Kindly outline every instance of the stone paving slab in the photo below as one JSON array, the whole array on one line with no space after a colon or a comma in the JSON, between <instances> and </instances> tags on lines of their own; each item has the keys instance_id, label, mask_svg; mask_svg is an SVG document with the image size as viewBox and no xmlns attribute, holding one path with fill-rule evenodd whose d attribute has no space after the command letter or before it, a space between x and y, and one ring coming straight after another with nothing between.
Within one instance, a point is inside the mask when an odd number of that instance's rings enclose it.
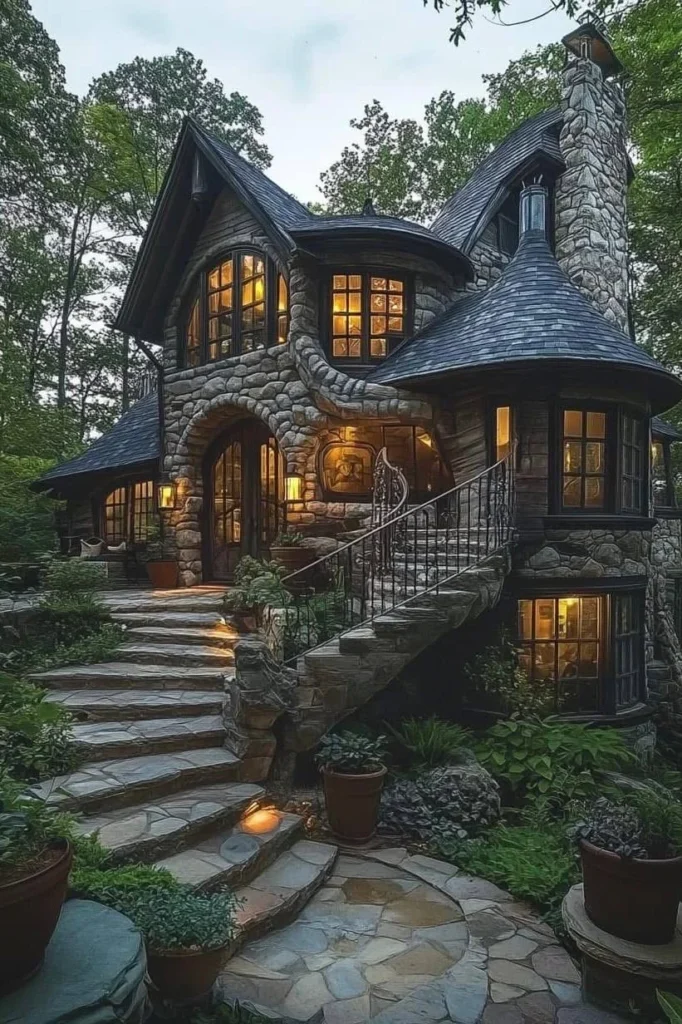
<instances>
[{"instance_id":1,"label":"stone paving slab","mask_svg":"<svg viewBox=\"0 0 682 1024\"><path fill-rule=\"evenodd\" d=\"M235 673L231 666L219 667L188 667L177 665L163 665L131 663L111 661L88 665L67 666L31 675L30 679L37 684L49 688L110 688L123 686L151 689L223 689L225 676L231 676Z\"/></svg>"},{"instance_id":2,"label":"stone paving slab","mask_svg":"<svg viewBox=\"0 0 682 1024\"><path fill-rule=\"evenodd\" d=\"M221 746L225 733L222 716L218 715L134 720L130 721L99 721L73 724L70 731L73 741L85 759L89 761L164 752L210 746Z\"/></svg>"},{"instance_id":3,"label":"stone paving slab","mask_svg":"<svg viewBox=\"0 0 682 1024\"><path fill-rule=\"evenodd\" d=\"M203 783L231 781L239 767L239 759L232 753L221 748L209 748L86 764L74 772L51 779L32 787L31 792L59 810L78 809L94 811L108 807L121 806L135 802L144 797L149 798Z\"/></svg>"},{"instance_id":4,"label":"stone paving slab","mask_svg":"<svg viewBox=\"0 0 682 1024\"><path fill-rule=\"evenodd\" d=\"M218 714L222 711L223 694L216 690L207 691L179 689L175 690L115 689L89 689L57 690L48 692L46 699L50 702L58 704L74 715L85 717L91 720L134 720L163 717Z\"/></svg>"},{"instance_id":5,"label":"stone paving slab","mask_svg":"<svg viewBox=\"0 0 682 1024\"><path fill-rule=\"evenodd\" d=\"M282 1019L342 1024L371 1020L377 1024L416 1024L442 1021L454 1024L601 1024L622 1024L619 1018L586 1005L582 998L579 973L566 950L559 945L553 932L530 906L519 902L493 884L458 871L453 865L398 848L338 857L334 873L292 925L244 946L239 956L227 964L220 981L226 996L264 1007Z\"/></svg>"},{"instance_id":6,"label":"stone paving slab","mask_svg":"<svg viewBox=\"0 0 682 1024\"><path fill-rule=\"evenodd\" d=\"M180 882L204 889L211 889L226 885L235 888L246 883L259 871L264 871L303 830L303 820L299 815L283 813L274 829L258 834L246 832L241 821L236 823L233 828L221 830L202 841L176 854L157 861L157 866L169 870ZM294 883L294 878L287 878L288 882Z\"/></svg>"},{"instance_id":7,"label":"stone paving slab","mask_svg":"<svg viewBox=\"0 0 682 1024\"><path fill-rule=\"evenodd\" d=\"M234 661L234 650L216 646L209 646L181 643L178 637L178 642L169 643L132 640L121 645L115 652L117 658L122 661L133 662L138 665L149 664L161 667L167 665L195 667L205 666L218 668L231 665Z\"/></svg>"},{"instance_id":8,"label":"stone paving slab","mask_svg":"<svg viewBox=\"0 0 682 1024\"><path fill-rule=\"evenodd\" d=\"M207 627L186 625L186 616L183 616L181 622L163 626L131 625L126 634L130 641L139 641L161 643L195 644L205 646L232 649L240 638L240 634L231 626L217 624Z\"/></svg>"},{"instance_id":9,"label":"stone paving slab","mask_svg":"<svg viewBox=\"0 0 682 1024\"><path fill-rule=\"evenodd\" d=\"M129 859L151 860L171 854L186 842L204 834L208 828L222 829L229 826L238 819L253 801L262 798L264 791L259 785L248 783L221 783L217 785L198 786L173 795L130 807L113 809L82 819L77 825L79 832L86 835L97 833L100 841L112 854L116 860Z\"/></svg>"}]
</instances>

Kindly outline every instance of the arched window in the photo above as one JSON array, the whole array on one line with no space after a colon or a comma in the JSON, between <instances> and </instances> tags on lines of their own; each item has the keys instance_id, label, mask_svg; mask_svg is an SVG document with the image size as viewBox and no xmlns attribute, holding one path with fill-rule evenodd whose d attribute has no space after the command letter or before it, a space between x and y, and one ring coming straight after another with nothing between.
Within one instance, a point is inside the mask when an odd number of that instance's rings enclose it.
<instances>
[{"instance_id":1,"label":"arched window","mask_svg":"<svg viewBox=\"0 0 682 1024\"><path fill-rule=\"evenodd\" d=\"M184 365L192 367L285 342L288 330L288 290L286 280L276 269L273 262L255 250L234 250L217 264L200 275L197 289L186 319L184 345Z\"/></svg>"}]
</instances>

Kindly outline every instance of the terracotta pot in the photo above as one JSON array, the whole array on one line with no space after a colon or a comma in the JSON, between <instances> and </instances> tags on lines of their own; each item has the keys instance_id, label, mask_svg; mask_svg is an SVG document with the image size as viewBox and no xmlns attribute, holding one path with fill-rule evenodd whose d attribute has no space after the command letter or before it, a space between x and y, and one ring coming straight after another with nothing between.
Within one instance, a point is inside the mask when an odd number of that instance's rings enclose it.
<instances>
[{"instance_id":1,"label":"terracotta pot","mask_svg":"<svg viewBox=\"0 0 682 1024\"><path fill-rule=\"evenodd\" d=\"M663 860L627 859L611 852L602 850L586 841L580 842L584 888L585 909L588 916L596 925L614 936L637 943L661 945L672 941L675 932L679 901L682 896L682 856Z\"/></svg>"},{"instance_id":2,"label":"terracotta pot","mask_svg":"<svg viewBox=\"0 0 682 1024\"><path fill-rule=\"evenodd\" d=\"M57 840L49 846L59 852L59 857L31 874L0 887L0 993L5 993L19 986L39 969L43 961L45 950L56 927L67 890L67 883L73 855L67 840Z\"/></svg>"},{"instance_id":3,"label":"terracotta pot","mask_svg":"<svg viewBox=\"0 0 682 1024\"><path fill-rule=\"evenodd\" d=\"M360 844L367 842L375 832L377 823L381 793L387 770L384 766L378 771L365 774L351 774L337 773L324 766L322 770L327 814L330 826L335 836L344 842Z\"/></svg>"},{"instance_id":4,"label":"terracotta pot","mask_svg":"<svg viewBox=\"0 0 682 1024\"><path fill-rule=\"evenodd\" d=\"M227 955L227 947L222 947L218 949L193 951L178 950L147 952L147 968L150 979L164 998L174 1002L188 1004L200 1000L210 992L214 984Z\"/></svg>"},{"instance_id":5,"label":"terracotta pot","mask_svg":"<svg viewBox=\"0 0 682 1024\"><path fill-rule=\"evenodd\" d=\"M150 561L146 563L147 573L151 583L155 589L173 589L177 588L178 572L177 562L166 560L164 561Z\"/></svg>"},{"instance_id":6,"label":"terracotta pot","mask_svg":"<svg viewBox=\"0 0 682 1024\"><path fill-rule=\"evenodd\" d=\"M275 560L283 566L288 574L293 573L309 565L316 560L315 552L308 548L297 546L279 546L273 545L270 550L271 559Z\"/></svg>"}]
</instances>

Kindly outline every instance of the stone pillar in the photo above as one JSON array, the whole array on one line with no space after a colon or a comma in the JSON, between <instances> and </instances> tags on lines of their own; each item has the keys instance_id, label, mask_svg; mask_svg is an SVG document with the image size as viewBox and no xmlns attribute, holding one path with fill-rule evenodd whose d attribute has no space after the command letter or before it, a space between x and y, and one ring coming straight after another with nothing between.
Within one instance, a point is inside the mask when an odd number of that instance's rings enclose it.
<instances>
[{"instance_id":1,"label":"stone pillar","mask_svg":"<svg viewBox=\"0 0 682 1024\"><path fill-rule=\"evenodd\" d=\"M559 263L574 283L608 319L616 323L623 331L628 331L628 284L626 203L628 165L627 160L625 106L620 85L613 80L604 79L601 68L589 59L570 55L564 72L562 103L564 118L559 144L567 168L557 183L555 196L556 256Z\"/></svg>"}]
</instances>

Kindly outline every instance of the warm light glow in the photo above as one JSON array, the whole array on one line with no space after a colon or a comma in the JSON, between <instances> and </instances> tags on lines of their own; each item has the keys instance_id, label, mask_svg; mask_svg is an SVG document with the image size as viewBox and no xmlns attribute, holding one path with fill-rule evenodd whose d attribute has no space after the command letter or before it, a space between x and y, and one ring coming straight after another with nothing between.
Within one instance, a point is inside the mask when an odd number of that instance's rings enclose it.
<instances>
[{"instance_id":1,"label":"warm light glow","mask_svg":"<svg viewBox=\"0 0 682 1024\"><path fill-rule=\"evenodd\" d=\"M496 410L496 451L497 461L499 461L507 456L510 450L511 434L511 410L509 406L499 406Z\"/></svg>"},{"instance_id":2,"label":"warm light glow","mask_svg":"<svg viewBox=\"0 0 682 1024\"><path fill-rule=\"evenodd\" d=\"M286 475L286 501L299 501L302 499L303 485L303 478L297 474Z\"/></svg>"},{"instance_id":3,"label":"warm light glow","mask_svg":"<svg viewBox=\"0 0 682 1024\"><path fill-rule=\"evenodd\" d=\"M416 434L418 440L428 448L433 449L434 446L433 441L430 435L424 432L419 432L419 429Z\"/></svg>"},{"instance_id":4,"label":"warm light glow","mask_svg":"<svg viewBox=\"0 0 682 1024\"><path fill-rule=\"evenodd\" d=\"M261 834L273 831L278 827L281 820L281 813L273 807L264 807L247 814L241 823L241 831L251 834Z\"/></svg>"},{"instance_id":5,"label":"warm light glow","mask_svg":"<svg viewBox=\"0 0 682 1024\"><path fill-rule=\"evenodd\" d=\"M158 487L158 505L159 509L172 509L175 505L175 485L171 483L167 484L160 484Z\"/></svg>"}]
</instances>

